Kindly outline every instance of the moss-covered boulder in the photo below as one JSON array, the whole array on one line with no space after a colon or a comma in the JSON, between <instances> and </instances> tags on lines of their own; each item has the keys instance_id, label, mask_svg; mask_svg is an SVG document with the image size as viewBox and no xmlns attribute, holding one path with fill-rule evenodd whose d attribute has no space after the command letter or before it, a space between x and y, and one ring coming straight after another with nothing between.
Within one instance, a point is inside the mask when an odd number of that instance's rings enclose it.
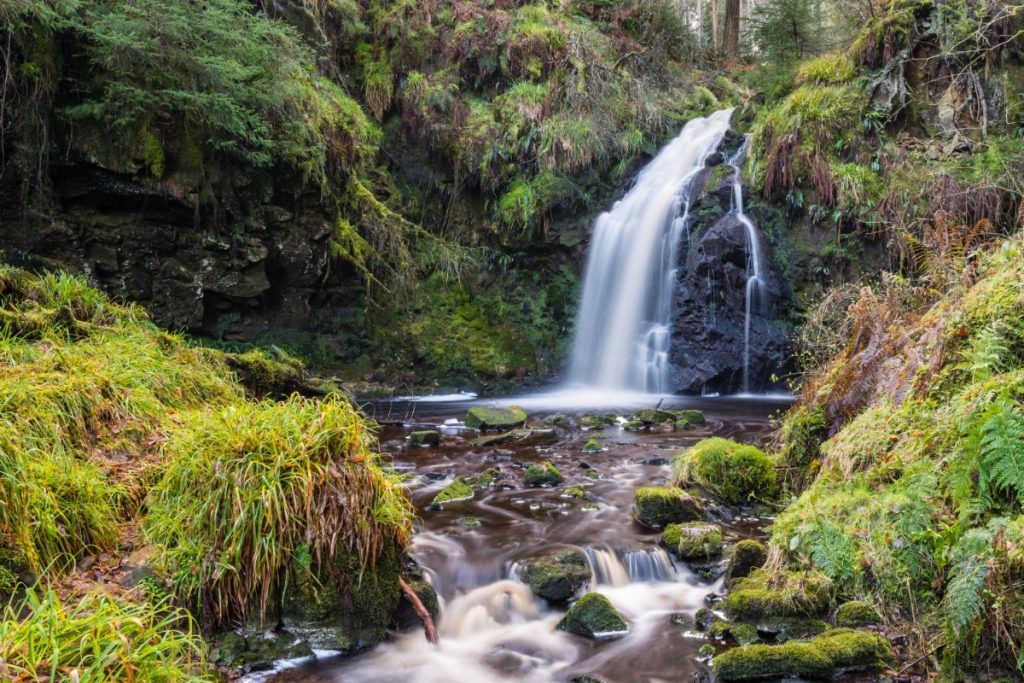
<instances>
[{"instance_id":1,"label":"moss-covered boulder","mask_svg":"<svg viewBox=\"0 0 1024 683\"><path fill-rule=\"evenodd\" d=\"M657 409L642 409L635 412L631 417L629 422L642 424L645 428L650 428L659 425L674 425L677 420L676 414L670 411Z\"/></svg>"},{"instance_id":2,"label":"moss-covered boulder","mask_svg":"<svg viewBox=\"0 0 1024 683\"><path fill-rule=\"evenodd\" d=\"M877 633L844 629L835 629L806 641L794 641L779 645L753 645L727 651L713 660L713 670L722 682L767 680L789 677L798 677L819 680L833 680L837 673L883 671L894 662L893 652L887 640Z\"/></svg>"},{"instance_id":3,"label":"moss-covered boulder","mask_svg":"<svg viewBox=\"0 0 1024 683\"><path fill-rule=\"evenodd\" d=\"M777 487L775 467L770 457L758 448L717 437L703 440L676 457L674 469L674 483L681 486L694 485L702 487L727 503L736 505L774 497Z\"/></svg>"},{"instance_id":4,"label":"moss-covered boulder","mask_svg":"<svg viewBox=\"0 0 1024 683\"><path fill-rule=\"evenodd\" d=\"M730 617L736 620L747 621L767 620L783 618L820 616L828 610L832 583L825 575L815 570L805 571L773 572L761 569L738 581L730 591L725 601L725 608Z\"/></svg>"},{"instance_id":5,"label":"moss-covered boulder","mask_svg":"<svg viewBox=\"0 0 1024 683\"><path fill-rule=\"evenodd\" d=\"M269 632L254 630L242 633L231 631L213 636L210 640L210 660L215 664L232 669L255 671L270 669L277 660L311 656L314 652L308 642L287 631Z\"/></svg>"},{"instance_id":6,"label":"moss-covered boulder","mask_svg":"<svg viewBox=\"0 0 1024 683\"><path fill-rule=\"evenodd\" d=\"M738 542L733 549L730 559L727 572L727 581L748 577L754 570L763 566L767 560L767 547L762 543L752 539L745 539Z\"/></svg>"},{"instance_id":7,"label":"moss-covered boulder","mask_svg":"<svg viewBox=\"0 0 1024 683\"><path fill-rule=\"evenodd\" d=\"M481 406L475 406L469 409L465 421L466 427L483 431L508 431L523 426L526 422L528 417L525 410L517 406L511 406L504 408L493 408Z\"/></svg>"},{"instance_id":8,"label":"moss-covered boulder","mask_svg":"<svg viewBox=\"0 0 1024 683\"><path fill-rule=\"evenodd\" d=\"M551 559L531 562L526 566L522 578L537 596L551 602L563 602L575 596L592 577L586 558L577 552L571 550L560 553Z\"/></svg>"},{"instance_id":9,"label":"moss-covered boulder","mask_svg":"<svg viewBox=\"0 0 1024 683\"><path fill-rule=\"evenodd\" d=\"M682 560L708 560L719 555L723 546L723 535L721 529L715 525L697 522L681 524L669 524L662 533L661 543Z\"/></svg>"},{"instance_id":10,"label":"moss-covered boulder","mask_svg":"<svg viewBox=\"0 0 1024 683\"><path fill-rule=\"evenodd\" d=\"M435 430L423 430L421 431L415 431L410 434L410 443L412 446L427 447L436 447L440 445L441 436L439 432Z\"/></svg>"},{"instance_id":11,"label":"moss-covered boulder","mask_svg":"<svg viewBox=\"0 0 1024 683\"><path fill-rule=\"evenodd\" d=\"M694 409L681 410L673 411L675 416L675 426L677 430L683 430L706 424L706 418L702 411Z\"/></svg>"},{"instance_id":12,"label":"moss-covered boulder","mask_svg":"<svg viewBox=\"0 0 1024 683\"><path fill-rule=\"evenodd\" d=\"M719 680L727 683L735 681L752 681L790 677L797 677L818 680L832 680L834 673L834 669L829 659L808 642L794 642L781 645L753 645L729 650L713 659L712 668Z\"/></svg>"},{"instance_id":13,"label":"moss-covered boulder","mask_svg":"<svg viewBox=\"0 0 1024 683\"><path fill-rule=\"evenodd\" d=\"M581 428L586 429L599 429L617 424L618 420L618 416L612 413L601 414L603 415L589 414L585 414L581 416L578 423Z\"/></svg>"},{"instance_id":14,"label":"moss-covered boulder","mask_svg":"<svg viewBox=\"0 0 1024 683\"><path fill-rule=\"evenodd\" d=\"M574 603L565 616L557 625L557 629L594 639L606 639L625 636L630 626L605 596L597 593L588 593Z\"/></svg>"},{"instance_id":15,"label":"moss-covered boulder","mask_svg":"<svg viewBox=\"0 0 1024 683\"><path fill-rule=\"evenodd\" d=\"M590 438L586 443L583 448L583 453L597 453L603 451L603 446L601 442L596 438Z\"/></svg>"},{"instance_id":16,"label":"moss-covered boulder","mask_svg":"<svg viewBox=\"0 0 1024 683\"><path fill-rule=\"evenodd\" d=\"M670 524L702 520L704 516L704 505L697 499L676 487L640 487L634 491L634 515L638 522L652 528L662 528Z\"/></svg>"},{"instance_id":17,"label":"moss-covered boulder","mask_svg":"<svg viewBox=\"0 0 1024 683\"><path fill-rule=\"evenodd\" d=\"M451 482L440 492L436 495L431 504L434 509L439 508L447 504L460 501L471 500L474 496L473 488L463 479L457 478Z\"/></svg>"},{"instance_id":18,"label":"moss-covered boulder","mask_svg":"<svg viewBox=\"0 0 1024 683\"><path fill-rule=\"evenodd\" d=\"M835 617L836 625L843 627L849 627L853 628L881 624L883 620L878 611L870 604L864 601L854 600L842 604L837 610Z\"/></svg>"},{"instance_id":19,"label":"moss-covered boulder","mask_svg":"<svg viewBox=\"0 0 1024 683\"><path fill-rule=\"evenodd\" d=\"M564 490L563 495L570 498L592 502L596 500L595 496L581 486L571 486Z\"/></svg>"},{"instance_id":20,"label":"moss-covered boulder","mask_svg":"<svg viewBox=\"0 0 1024 683\"><path fill-rule=\"evenodd\" d=\"M554 486L560 484L564 479L562 475L555 465L548 461L542 463L531 465L527 468L524 474L524 482L527 487L535 487Z\"/></svg>"}]
</instances>

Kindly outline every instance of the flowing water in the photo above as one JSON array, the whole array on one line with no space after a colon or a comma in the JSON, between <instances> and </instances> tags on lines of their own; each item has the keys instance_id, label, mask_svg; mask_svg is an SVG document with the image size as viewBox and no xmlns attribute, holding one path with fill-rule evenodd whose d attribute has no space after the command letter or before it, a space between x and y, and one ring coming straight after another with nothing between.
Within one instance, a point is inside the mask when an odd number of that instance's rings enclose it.
<instances>
[{"instance_id":1,"label":"flowing water","mask_svg":"<svg viewBox=\"0 0 1024 683\"><path fill-rule=\"evenodd\" d=\"M764 282L763 275L765 271L758 231L751 219L746 214L744 208L742 176L741 166L745 158L749 142L748 137L737 152L727 161L732 170L733 200L733 212L745 229L748 256L747 263L747 279L745 291L744 341L743 354L743 393L750 393L749 367L750 363L751 329L751 316L759 312L757 307L761 305L764 297Z\"/></svg>"},{"instance_id":2,"label":"flowing water","mask_svg":"<svg viewBox=\"0 0 1024 683\"><path fill-rule=\"evenodd\" d=\"M396 465L413 473L419 483L409 491L423 521L410 549L441 597L440 644L430 645L420 629L401 634L365 654L324 660L275 675L273 683L477 683L490 680L547 683L586 673L614 683L690 680L689 676L707 667L697 659L698 648L708 641L675 615L692 616L721 585L720 580L706 581L685 565L674 561L657 545L658 534L634 523L630 513L635 486L663 484L670 477L670 457L686 446L711 433L751 441L763 440L772 431L769 418L786 404L780 402L675 399L674 406L704 408L709 424L698 430L673 433L630 433L616 426L594 433L571 428L534 432L527 439L493 447L476 447L451 420L464 415L467 404L429 404L377 406L379 419L450 425L439 448L411 448L406 438L411 428L387 427L381 432L383 450L393 455ZM518 578L524 561L566 548L578 548L588 557L593 577L591 588L607 596L631 624L629 633L621 638L596 642L558 631L554 628L566 609L540 601ZM429 502L455 476L472 476L495 466L502 472L496 486L477 492L475 499L430 511ZM528 464L550 459L566 477L563 485L553 489L524 489L521 472ZM761 534L765 520L735 519L722 522L728 542ZM585 486L593 502L563 496L567 486ZM583 443L596 434L606 449L599 453L583 453ZM531 417L537 419L552 411L538 408Z\"/></svg>"},{"instance_id":3,"label":"flowing water","mask_svg":"<svg viewBox=\"0 0 1024 683\"><path fill-rule=\"evenodd\" d=\"M691 181L718 147L729 128L732 110L723 110L707 118L694 119L642 170L631 190L596 222L588 257L569 372L569 383L609 391L629 390L664 394L668 389L668 360L671 337L672 302L675 291L678 245L687 227Z\"/></svg>"}]
</instances>

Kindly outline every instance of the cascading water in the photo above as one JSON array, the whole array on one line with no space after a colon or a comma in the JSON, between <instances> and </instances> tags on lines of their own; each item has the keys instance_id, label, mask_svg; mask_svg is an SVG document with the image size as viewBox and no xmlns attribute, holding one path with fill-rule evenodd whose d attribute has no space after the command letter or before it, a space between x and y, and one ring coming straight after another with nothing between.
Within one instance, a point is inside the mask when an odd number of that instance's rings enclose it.
<instances>
[{"instance_id":1,"label":"cascading water","mask_svg":"<svg viewBox=\"0 0 1024 683\"><path fill-rule=\"evenodd\" d=\"M675 289L678 244L687 226L689 206L689 186L728 131L732 110L726 110L688 122L678 137L668 144L639 175L634 186L610 211L598 217L589 254L569 373L569 383L610 391L630 390L664 394L668 389L668 359L671 336L672 301Z\"/></svg>"},{"instance_id":2,"label":"cascading water","mask_svg":"<svg viewBox=\"0 0 1024 683\"><path fill-rule=\"evenodd\" d=\"M749 136L737 151L727 162L732 170L733 200L733 212L745 229L747 245L747 279L745 293L743 364L743 393L750 393L750 379L751 317L758 312L757 308L763 299L764 281L762 275L764 267L758 233L755 225L745 213L744 206L741 166L745 158L749 141Z\"/></svg>"}]
</instances>

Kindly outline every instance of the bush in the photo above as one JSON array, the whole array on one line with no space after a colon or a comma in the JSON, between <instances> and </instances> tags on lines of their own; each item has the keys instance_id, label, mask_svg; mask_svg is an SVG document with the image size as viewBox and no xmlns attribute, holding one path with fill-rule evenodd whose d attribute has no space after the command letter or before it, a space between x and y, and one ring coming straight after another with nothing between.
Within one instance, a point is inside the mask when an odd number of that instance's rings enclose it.
<instances>
[{"instance_id":1,"label":"bush","mask_svg":"<svg viewBox=\"0 0 1024 683\"><path fill-rule=\"evenodd\" d=\"M341 399L310 400L294 397L282 403L239 404L222 410L190 414L170 435L164 451L169 465L151 495L151 507L144 526L147 539L157 547L159 563L173 576L175 594L219 625L257 614L261 617L293 576L295 558L300 554L325 567L339 552L354 552L363 568L373 565L387 548L408 543L413 512L396 476L384 471L370 449L371 435L357 410Z\"/></svg>"},{"instance_id":2,"label":"bush","mask_svg":"<svg viewBox=\"0 0 1024 683\"><path fill-rule=\"evenodd\" d=\"M86 594L74 604L65 604L52 590L40 595L30 590L22 604L6 607L0 621L0 673L10 680L36 680L75 681L79 683L107 683L111 681L145 681L149 683L211 683L219 679L205 663L205 646L193 629L190 615L159 605L129 602L96 592Z\"/></svg>"},{"instance_id":3,"label":"bush","mask_svg":"<svg viewBox=\"0 0 1024 683\"><path fill-rule=\"evenodd\" d=\"M700 442L676 457L674 464L673 481L678 486L699 485L729 504L743 504L755 499L771 499L776 493L776 473L771 459L756 447L721 438L715 437Z\"/></svg>"}]
</instances>

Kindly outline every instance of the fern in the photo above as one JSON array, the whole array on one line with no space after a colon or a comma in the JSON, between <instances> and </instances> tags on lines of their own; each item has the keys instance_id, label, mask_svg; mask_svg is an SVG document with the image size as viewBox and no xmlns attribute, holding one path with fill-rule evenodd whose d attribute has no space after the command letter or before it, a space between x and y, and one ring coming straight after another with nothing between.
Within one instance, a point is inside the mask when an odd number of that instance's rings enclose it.
<instances>
[{"instance_id":1,"label":"fern","mask_svg":"<svg viewBox=\"0 0 1024 683\"><path fill-rule=\"evenodd\" d=\"M990 417L981 426L981 451L979 461L979 497L983 498L997 492L1013 494L1018 501L1024 500L1024 417L1014 404L1003 402L995 406Z\"/></svg>"},{"instance_id":2,"label":"fern","mask_svg":"<svg viewBox=\"0 0 1024 683\"><path fill-rule=\"evenodd\" d=\"M947 624L953 634L959 636L984 613L986 580L990 571L990 562L993 556L993 540L996 532L1005 525L1005 519L998 518L990 522L987 527L973 529L967 532L950 552L951 569L944 602Z\"/></svg>"},{"instance_id":3,"label":"fern","mask_svg":"<svg viewBox=\"0 0 1024 683\"><path fill-rule=\"evenodd\" d=\"M984 381L990 379L1004 370L1011 350L1004 336L994 324L978 332L976 336L971 339L969 348L963 352L964 362L962 367L970 373L974 382Z\"/></svg>"}]
</instances>

